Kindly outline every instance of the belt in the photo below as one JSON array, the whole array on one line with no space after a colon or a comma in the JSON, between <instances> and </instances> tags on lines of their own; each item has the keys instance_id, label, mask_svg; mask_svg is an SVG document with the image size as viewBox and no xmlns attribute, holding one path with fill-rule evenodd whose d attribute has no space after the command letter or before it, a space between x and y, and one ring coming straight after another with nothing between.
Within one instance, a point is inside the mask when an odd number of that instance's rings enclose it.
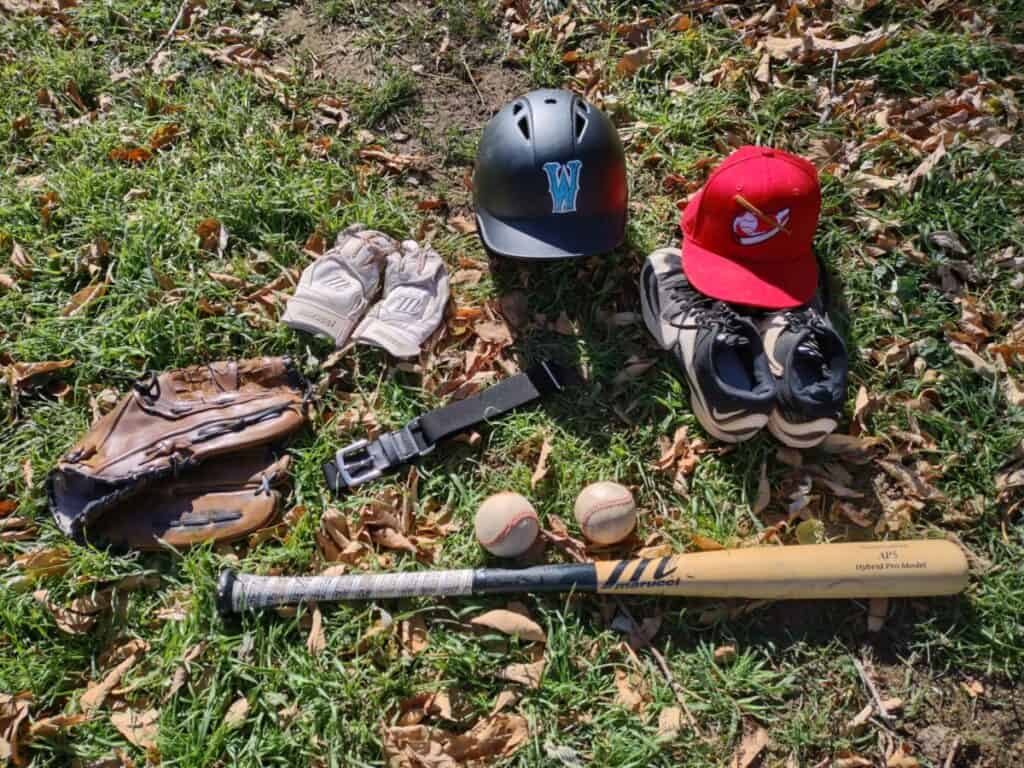
<instances>
[{"instance_id":1,"label":"belt","mask_svg":"<svg viewBox=\"0 0 1024 768\"><path fill-rule=\"evenodd\" d=\"M324 463L323 469L327 485L337 493L368 482L432 452L440 441L504 414L553 392L559 392L577 381L576 373L551 361L541 361L526 371L508 378L471 397L450 404L417 417L401 429L381 435L373 441L359 440L337 451L334 460Z\"/></svg>"}]
</instances>

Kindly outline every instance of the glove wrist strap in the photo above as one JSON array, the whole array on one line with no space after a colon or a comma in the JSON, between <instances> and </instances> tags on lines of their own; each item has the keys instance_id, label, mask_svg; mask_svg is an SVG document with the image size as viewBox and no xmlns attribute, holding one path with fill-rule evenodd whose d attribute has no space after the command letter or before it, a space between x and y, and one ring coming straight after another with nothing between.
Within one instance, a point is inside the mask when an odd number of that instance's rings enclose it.
<instances>
[{"instance_id":1,"label":"glove wrist strap","mask_svg":"<svg viewBox=\"0 0 1024 768\"><path fill-rule=\"evenodd\" d=\"M480 424L486 423L519 407L554 392L560 392L572 382L573 374L569 370L551 361L541 361L527 371L508 378L476 395L450 404L417 417L403 428L383 435L372 441L360 440L337 451L335 459L324 464L323 469L328 486L337 493L375 479L431 452L438 442Z\"/></svg>"}]
</instances>

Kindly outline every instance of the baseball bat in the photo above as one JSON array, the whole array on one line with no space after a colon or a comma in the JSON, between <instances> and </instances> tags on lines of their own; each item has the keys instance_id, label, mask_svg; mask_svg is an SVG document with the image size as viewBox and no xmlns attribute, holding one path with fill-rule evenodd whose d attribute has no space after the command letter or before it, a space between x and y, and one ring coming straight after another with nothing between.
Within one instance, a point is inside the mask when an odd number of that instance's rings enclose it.
<instances>
[{"instance_id":1,"label":"baseball bat","mask_svg":"<svg viewBox=\"0 0 1024 768\"><path fill-rule=\"evenodd\" d=\"M620 594L682 596L707 598L808 599L898 597L949 595L962 591L968 583L968 563L959 546L944 540L903 541L756 547L694 553L657 558L529 567L522 569L474 569L300 577L258 576L222 570L218 584L217 607L223 615L308 601L324 602L426 596L447 597L490 594L569 591Z\"/></svg>"}]
</instances>

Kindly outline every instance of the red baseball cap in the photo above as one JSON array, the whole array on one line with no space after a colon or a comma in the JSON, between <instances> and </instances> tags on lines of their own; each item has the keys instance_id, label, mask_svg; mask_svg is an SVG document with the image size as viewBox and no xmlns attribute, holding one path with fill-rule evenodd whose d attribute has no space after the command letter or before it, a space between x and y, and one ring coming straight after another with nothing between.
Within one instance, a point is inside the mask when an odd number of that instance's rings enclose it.
<instances>
[{"instance_id":1,"label":"red baseball cap","mask_svg":"<svg viewBox=\"0 0 1024 768\"><path fill-rule=\"evenodd\" d=\"M794 307L810 301L817 287L818 269L812 246L821 206L820 189L816 170L810 162L783 151L764 147L744 146L725 159L685 208L682 218L684 271L691 284L702 293L725 302L775 309Z\"/></svg>"}]
</instances>

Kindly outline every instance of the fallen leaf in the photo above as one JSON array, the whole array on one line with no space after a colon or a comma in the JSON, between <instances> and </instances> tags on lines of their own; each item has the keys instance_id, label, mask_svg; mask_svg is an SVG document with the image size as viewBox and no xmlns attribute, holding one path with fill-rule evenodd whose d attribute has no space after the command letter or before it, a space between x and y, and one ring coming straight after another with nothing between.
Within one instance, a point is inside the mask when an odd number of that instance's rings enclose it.
<instances>
[{"instance_id":1,"label":"fallen leaf","mask_svg":"<svg viewBox=\"0 0 1024 768\"><path fill-rule=\"evenodd\" d=\"M666 707L659 712L658 729L658 736L666 740L674 740L684 726L683 713L680 707Z\"/></svg>"},{"instance_id":2,"label":"fallen leaf","mask_svg":"<svg viewBox=\"0 0 1024 768\"><path fill-rule=\"evenodd\" d=\"M715 662L721 665L727 665L732 663L735 659L737 654L735 646L731 645L726 645L715 648L713 655Z\"/></svg>"},{"instance_id":3,"label":"fallen leaf","mask_svg":"<svg viewBox=\"0 0 1024 768\"><path fill-rule=\"evenodd\" d=\"M755 723L750 723L745 730L741 743L734 754L729 768L748 768L769 742L769 736L766 730Z\"/></svg>"},{"instance_id":4,"label":"fallen leaf","mask_svg":"<svg viewBox=\"0 0 1024 768\"><path fill-rule=\"evenodd\" d=\"M939 231L930 233L927 239L933 245L945 251L950 251L962 255L967 255L968 251L959 237L954 231Z\"/></svg>"},{"instance_id":5,"label":"fallen leaf","mask_svg":"<svg viewBox=\"0 0 1024 768\"><path fill-rule=\"evenodd\" d=\"M204 251L216 253L218 257L222 257L226 248L229 236L227 230L221 222L213 218L208 218L201 221L196 227L195 231L199 238L199 247Z\"/></svg>"},{"instance_id":6,"label":"fallen leaf","mask_svg":"<svg viewBox=\"0 0 1024 768\"><path fill-rule=\"evenodd\" d=\"M34 699L27 691L13 695L0 692L0 760L8 761L15 765L24 765L25 762L21 754L21 732L29 715L29 709Z\"/></svg>"},{"instance_id":7,"label":"fallen leaf","mask_svg":"<svg viewBox=\"0 0 1024 768\"><path fill-rule=\"evenodd\" d=\"M519 695L511 689L504 689L499 693L491 710L491 715L496 714L516 703L519 699Z\"/></svg>"},{"instance_id":8,"label":"fallen leaf","mask_svg":"<svg viewBox=\"0 0 1024 768\"><path fill-rule=\"evenodd\" d=\"M872 768L873 762L849 750L841 750L837 755L836 759L832 763L832 768Z\"/></svg>"},{"instance_id":9,"label":"fallen leaf","mask_svg":"<svg viewBox=\"0 0 1024 768\"><path fill-rule=\"evenodd\" d=\"M548 469L547 465L549 456L551 451L551 445L546 435L544 436L536 466L531 476L530 484L531 490L536 488L539 483L545 478Z\"/></svg>"},{"instance_id":10,"label":"fallen leaf","mask_svg":"<svg viewBox=\"0 0 1024 768\"><path fill-rule=\"evenodd\" d=\"M458 215L448 218L448 225L461 234L472 234L477 231L477 227L475 219L465 216Z\"/></svg>"},{"instance_id":11,"label":"fallen leaf","mask_svg":"<svg viewBox=\"0 0 1024 768\"><path fill-rule=\"evenodd\" d=\"M32 723L29 730L30 739L41 738L50 738L71 728L82 724L91 720L87 714L63 714L42 718Z\"/></svg>"},{"instance_id":12,"label":"fallen leaf","mask_svg":"<svg viewBox=\"0 0 1024 768\"><path fill-rule=\"evenodd\" d=\"M481 340L504 347L510 346L513 342L513 337L509 326L504 322L500 320L486 321L478 323L474 327L474 331Z\"/></svg>"},{"instance_id":13,"label":"fallen leaf","mask_svg":"<svg viewBox=\"0 0 1024 768\"><path fill-rule=\"evenodd\" d=\"M532 689L539 689L546 661L542 659L535 662L509 664L496 675L499 679L522 684Z\"/></svg>"},{"instance_id":14,"label":"fallen leaf","mask_svg":"<svg viewBox=\"0 0 1024 768\"><path fill-rule=\"evenodd\" d=\"M650 62L652 51L649 46L642 46L629 51L620 59L616 66L616 71L619 76L628 76L633 75Z\"/></svg>"},{"instance_id":15,"label":"fallen leaf","mask_svg":"<svg viewBox=\"0 0 1024 768\"><path fill-rule=\"evenodd\" d=\"M306 644L308 652L312 655L316 656L326 648L326 638L323 626L322 612L318 604L313 603L312 608L312 622Z\"/></svg>"},{"instance_id":16,"label":"fallen leaf","mask_svg":"<svg viewBox=\"0 0 1024 768\"><path fill-rule=\"evenodd\" d=\"M903 192L907 194L912 194L918 182L919 181L928 177L942 158L946 155L946 142L940 140L934 151L925 158L918 166L907 178L903 186Z\"/></svg>"},{"instance_id":17,"label":"fallen leaf","mask_svg":"<svg viewBox=\"0 0 1024 768\"><path fill-rule=\"evenodd\" d=\"M400 714L398 725L414 725L418 724L428 717L439 717L450 721L454 719L452 713L452 708L450 696L447 692L443 691L425 692L404 700L399 705Z\"/></svg>"},{"instance_id":18,"label":"fallen leaf","mask_svg":"<svg viewBox=\"0 0 1024 768\"><path fill-rule=\"evenodd\" d=\"M888 757L886 764L887 768L919 768L920 764L918 760L913 756L911 747L905 743L901 743L899 747Z\"/></svg>"},{"instance_id":19,"label":"fallen leaf","mask_svg":"<svg viewBox=\"0 0 1024 768\"><path fill-rule=\"evenodd\" d=\"M62 574L66 572L70 566L70 552L64 546L52 547L35 549L16 557L15 562L19 569L28 577L34 579Z\"/></svg>"},{"instance_id":20,"label":"fallen leaf","mask_svg":"<svg viewBox=\"0 0 1024 768\"><path fill-rule=\"evenodd\" d=\"M402 621L400 625L400 643L411 655L417 655L425 650L429 643L427 627L424 618L419 614L410 619Z\"/></svg>"},{"instance_id":21,"label":"fallen leaf","mask_svg":"<svg viewBox=\"0 0 1024 768\"><path fill-rule=\"evenodd\" d=\"M31 277L34 267L32 260L26 254L17 241L12 241L12 252L9 260L15 271L20 278L27 278Z\"/></svg>"},{"instance_id":22,"label":"fallen leaf","mask_svg":"<svg viewBox=\"0 0 1024 768\"><path fill-rule=\"evenodd\" d=\"M188 679L189 673L189 664L199 658L205 650L207 645L206 641L200 641L187 649L182 658L179 664L175 669L167 692L165 696L165 700L172 697L184 686Z\"/></svg>"},{"instance_id":23,"label":"fallen leaf","mask_svg":"<svg viewBox=\"0 0 1024 768\"><path fill-rule=\"evenodd\" d=\"M171 123L160 126L154 130L149 139L149 145L152 150L156 151L173 144L179 140L181 136L181 130L179 125Z\"/></svg>"},{"instance_id":24,"label":"fallen leaf","mask_svg":"<svg viewBox=\"0 0 1024 768\"><path fill-rule=\"evenodd\" d=\"M110 720L117 730L130 742L136 746L146 750L154 750L159 733L159 725L160 712L156 709L149 709L141 712L133 709L128 709L110 714Z\"/></svg>"},{"instance_id":25,"label":"fallen leaf","mask_svg":"<svg viewBox=\"0 0 1024 768\"><path fill-rule=\"evenodd\" d=\"M111 150L108 154L108 159L133 165L140 165L150 160L154 154L148 147L135 147L131 148L122 146Z\"/></svg>"},{"instance_id":26,"label":"fallen leaf","mask_svg":"<svg viewBox=\"0 0 1024 768\"><path fill-rule=\"evenodd\" d=\"M699 534L691 534L691 541L700 551L713 551L724 550L725 548L722 544L715 540Z\"/></svg>"},{"instance_id":27,"label":"fallen leaf","mask_svg":"<svg viewBox=\"0 0 1024 768\"><path fill-rule=\"evenodd\" d=\"M493 629L505 634L518 637L523 640L542 643L546 642L547 636L543 629L531 619L517 612L501 609L494 609L471 619L469 623L474 626Z\"/></svg>"},{"instance_id":28,"label":"fallen leaf","mask_svg":"<svg viewBox=\"0 0 1024 768\"><path fill-rule=\"evenodd\" d=\"M985 691L984 685L979 681L969 677L967 681L961 682L961 687L966 691L970 698L975 699L984 695Z\"/></svg>"},{"instance_id":29,"label":"fallen leaf","mask_svg":"<svg viewBox=\"0 0 1024 768\"><path fill-rule=\"evenodd\" d=\"M771 499L771 491L768 479L766 462L762 461L760 470L757 494L751 509L752 513L756 516L766 509Z\"/></svg>"},{"instance_id":30,"label":"fallen leaf","mask_svg":"<svg viewBox=\"0 0 1024 768\"><path fill-rule=\"evenodd\" d=\"M92 303L104 296L109 286L109 282L103 281L104 282L94 283L83 288L76 292L71 298L69 302L62 310L61 314L65 317L74 316L83 310Z\"/></svg>"},{"instance_id":31,"label":"fallen leaf","mask_svg":"<svg viewBox=\"0 0 1024 768\"><path fill-rule=\"evenodd\" d=\"M634 687L630 680L630 676L622 669L616 669L615 674L615 683L617 691L615 702L628 710L638 713L642 711L645 703L644 698Z\"/></svg>"},{"instance_id":32,"label":"fallen leaf","mask_svg":"<svg viewBox=\"0 0 1024 768\"><path fill-rule=\"evenodd\" d=\"M418 551L416 545L407 537L393 528L380 528L372 531L370 535L373 541L380 546L388 549L406 551L415 555Z\"/></svg>"},{"instance_id":33,"label":"fallen leaf","mask_svg":"<svg viewBox=\"0 0 1024 768\"><path fill-rule=\"evenodd\" d=\"M141 653L132 653L107 674L101 682L90 685L87 690L81 697L79 702L82 710L88 713L100 708L109 694L120 682L126 672L141 659Z\"/></svg>"},{"instance_id":34,"label":"fallen leaf","mask_svg":"<svg viewBox=\"0 0 1024 768\"><path fill-rule=\"evenodd\" d=\"M246 697L242 696L232 703L225 714L223 721L223 725L229 730L235 730L243 725L250 709L250 705Z\"/></svg>"},{"instance_id":35,"label":"fallen leaf","mask_svg":"<svg viewBox=\"0 0 1024 768\"><path fill-rule=\"evenodd\" d=\"M76 597L66 608L49 600L49 590L37 590L32 596L49 611L59 629L69 634L78 635L87 634L94 626L102 613L109 605L109 596L99 592L95 597Z\"/></svg>"}]
</instances>

